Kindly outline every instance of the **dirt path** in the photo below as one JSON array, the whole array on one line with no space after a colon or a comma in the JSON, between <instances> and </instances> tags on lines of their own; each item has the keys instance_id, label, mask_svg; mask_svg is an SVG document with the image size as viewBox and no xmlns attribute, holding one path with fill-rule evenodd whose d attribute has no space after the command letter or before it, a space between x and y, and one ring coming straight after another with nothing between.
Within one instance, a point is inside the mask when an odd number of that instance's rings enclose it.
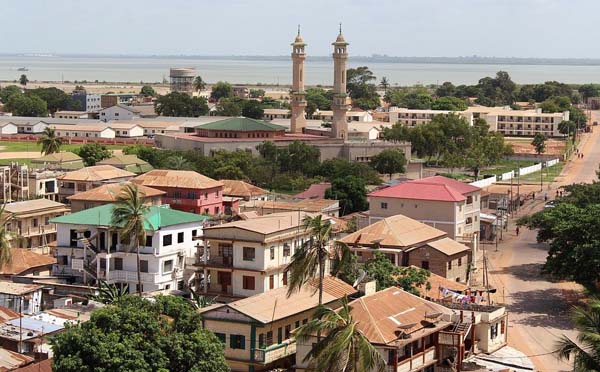
<instances>
[{"instance_id":1,"label":"dirt path","mask_svg":"<svg viewBox=\"0 0 600 372\"><path fill-rule=\"evenodd\" d=\"M4 160L5 159L31 159L38 158L41 156L40 152L33 152L29 151L31 152L0 152L0 159Z\"/></svg>"},{"instance_id":2,"label":"dirt path","mask_svg":"<svg viewBox=\"0 0 600 372\"><path fill-rule=\"evenodd\" d=\"M509 325L509 344L530 356L538 371L572 371L572 366L567 363L559 362L552 353L555 348L555 342L560 335L564 334L572 338L576 337L577 333L573 328L570 319L571 306L582 298L581 287L573 282L553 282L540 275L540 271L547 257L547 246L537 243L536 238L537 232L521 229L521 234L517 237L515 233L514 219L509 222L509 230L504 232L504 241L500 244L497 251L490 244L486 247L489 260L489 274L490 284L498 289L494 301L505 303L510 312ZM557 187L578 182L590 182L597 178L595 172L600 162L600 130L596 128L596 132L584 135L579 147L584 154L584 159L573 158L563 169L561 174L554 183L543 189L551 199L554 195ZM537 200L529 204L518 215L541 210L544 204L542 193L538 193Z\"/></svg>"}]
</instances>

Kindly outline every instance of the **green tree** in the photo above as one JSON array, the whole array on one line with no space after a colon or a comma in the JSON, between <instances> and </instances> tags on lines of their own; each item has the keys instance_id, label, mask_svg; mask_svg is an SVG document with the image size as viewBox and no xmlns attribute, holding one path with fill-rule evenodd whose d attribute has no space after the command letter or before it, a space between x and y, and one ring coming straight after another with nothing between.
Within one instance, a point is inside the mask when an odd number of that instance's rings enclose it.
<instances>
[{"instance_id":1,"label":"green tree","mask_svg":"<svg viewBox=\"0 0 600 372\"><path fill-rule=\"evenodd\" d=\"M456 97L457 91L457 90L453 83L449 82L444 82L442 85L437 88L435 93L437 97Z\"/></svg>"},{"instance_id":2,"label":"green tree","mask_svg":"<svg viewBox=\"0 0 600 372\"><path fill-rule=\"evenodd\" d=\"M196 372L228 372L229 368L225 359L222 344L212 332L200 328L201 318L190 303L181 297L169 296L156 296L153 302L136 296L127 296L115 303L95 311L88 322L66 326L65 331L51 338L50 343L54 352L53 370L65 372L132 371L162 372L167 371Z\"/></svg>"},{"instance_id":3,"label":"green tree","mask_svg":"<svg viewBox=\"0 0 600 372\"><path fill-rule=\"evenodd\" d=\"M558 124L558 128L560 133L563 134L574 134L575 129L577 128L577 124L574 122L570 120L566 121L563 121Z\"/></svg>"},{"instance_id":4,"label":"green tree","mask_svg":"<svg viewBox=\"0 0 600 372\"><path fill-rule=\"evenodd\" d=\"M26 86L29 81L26 75L24 74L22 74L19 79L19 82L22 86Z\"/></svg>"},{"instance_id":5,"label":"green tree","mask_svg":"<svg viewBox=\"0 0 600 372\"><path fill-rule=\"evenodd\" d=\"M264 97L264 96L266 93L264 89L250 89L249 94L250 98L259 98Z\"/></svg>"},{"instance_id":6,"label":"green tree","mask_svg":"<svg viewBox=\"0 0 600 372\"><path fill-rule=\"evenodd\" d=\"M583 99L586 100L591 97L596 97L600 96L600 84L583 84L578 88L578 92L581 94Z\"/></svg>"},{"instance_id":7,"label":"green tree","mask_svg":"<svg viewBox=\"0 0 600 372\"><path fill-rule=\"evenodd\" d=\"M307 88L306 91L307 111L307 116L312 116L316 110L331 110L333 95L333 91L326 91L321 88Z\"/></svg>"},{"instance_id":8,"label":"green tree","mask_svg":"<svg viewBox=\"0 0 600 372\"><path fill-rule=\"evenodd\" d=\"M26 95L30 97L36 96L45 101L47 106L47 110L51 113L61 110L73 109L75 102L79 103L73 100L71 96L67 94L63 91L54 87L48 88L41 88L29 90L26 91Z\"/></svg>"},{"instance_id":9,"label":"green tree","mask_svg":"<svg viewBox=\"0 0 600 372\"><path fill-rule=\"evenodd\" d=\"M98 291L98 293L90 296L90 299L105 304L113 304L118 302L128 295L128 287L127 285L119 287L117 285L109 283L101 279Z\"/></svg>"},{"instance_id":10,"label":"green tree","mask_svg":"<svg viewBox=\"0 0 600 372\"><path fill-rule=\"evenodd\" d=\"M242 115L243 102L240 98L235 97L233 98L221 98L218 103L216 107L216 114L219 116L226 116L237 117Z\"/></svg>"},{"instance_id":11,"label":"green tree","mask_svg":"<svg viewBox=\"0 0 600 372\"><path fill-rule=\"evenodd\" d=\"M400 103L400 107L405 107L409 109L430 109L433 102L433 98L429 94L423 93L409 93L404 95Z\"/></svg>"},{"instance_id":12,"label":"green tree","mask_svg":"<svg viewBox=\"0 0 600 372\"><path fill-rule=\"evenodd\" d=\"M55 129L50 127L46 127L42 133L37 143L41 145L41 152L43 155L47 155L60 152L60 148L62 145L62 139L56 136Z\"/></svg>"},{"instance_id":13,"label":"green tree","mask_svg":"<svg viewBox=\"0 0 600 372\"><path fill-rule=\"evenodd\" d=\"M330 220L324 220L320 214L313 217L307 215L303 221L305 230L310 232L311 238L295 251L289 264L285 270L285 275L289 275L287 297L291 296L294 292L298 291L308 282L312 280L318 280L319 305L323 305L323 280L325 276L325 271L326 261L332 253L329 248L331 237L331 232L332 226ZM345 266L350 258L350 252L348 247L339 241L334 244L338 259L336 266L338 270Z\"/></svg>"},{"instance_id":14,"label":"green tree","mask_svg":"<svg viewBox=\"0 0 600 372\"><path fill-rule=\"evenodd\" d=\"M19 116L42 117L47 116L47 103L39 97L35 96L29 96L21 94L14 94L9 97L6 107L14 116Z\"/></svg>"},{"instance_id":15,"label":"green tree","mask_svg":"<svg viewBox=\"0 0 600 372\"><path fill-rule=\"evenodd\" d=\"M387 149L372 157L371 162L371 166L381 174L388 174L391 181L393 173L402 173L405 171L406 159L403 152L397 149Z\"/></svg>"},{"instance_id":16,"label":"green tree","mask_svg":"<svg viewBox=\"0 0 600 372\"><path fill-rule=\"evenodd\" d=\"M537 154L539 155L545 152L546 147L545 143L546 141L546 137L544 134L540 133L536 133L531 143L531 144L534 148Z\"/></svg>"},{"instance_id":17,"label":"green tree","mask_svg":"<svg viewBox=\"0 0 600 372\"><path fill-rule=\"evenodd\" d=\"M7 103L9 99L12 95L21 95L22 93L22 89L15 85L10 85L0 90L0 101L4 103Z\"/></svg>"},{"instance_id":18,"label":"green tree","mask_svg":"<svg viewBox=\"0 0 600 372\"><path fill-rule=\"evenodd\" d=\"M242 109L242 116L249 118L258 119L262 119L264 115L264 110L262 107L261 103L255 100L247 100L243 102Z\"/></svg>"},{"instance_id":19,"label":"green tree","mask_svg":"<svg viewBox=\"0 0 600 372\"><path fill-rule=\"evenodd\" d=\"M306 176L311 177L317 172L320 159L320 151L316 147L301 141L294 141L286 148L278 149L277 154L278 163L282 171L299 172Z\"/></svg>"},{"instance_id":20,"label":"green tree","mask_svg":"<svg viewBox=\"0 0 600 372\"><path fill-rule=\"evenodd\" d=\"M206 89L206 84L202 78L201 76L196 76L193 83L195 91L202 91Z\"/></svg>"},{"instance_id":21,"label":"green tree","mask_svg":"<svg viewBox=\"0 0 600 372\"><path fill-rule=\"evenodd\" d=\"M226 82L225 82L220 81L215 84L212 87L210 98L217 101L223 98L232 98L234 95L233 89L232 85Z\"/></svg>"},{"instance_id":22,"label":"green tree","mask_svg":"<svg viewBox=\"0 0 600 372\"><path fill-rule=\"evenodd\" d=\"M11 234L8 229L7 225L12 222L13 218L13 214L5 211L6 203L5 203L0 206L0 269L12 262L11 243Z\"/></svg>"},{"instance_id":23,"label":"green tree","mask_svg":"<svg viewBox=\"0 0 600 372\"><path fill-rule=\"evenodd\" d=\"M166 159L167 167L168 169L179 170L192 170L192 166L189 161L182 156L178 155L174 155Z\"/></svg>"},{"instance_id":24,"label":"green tree","mask_svg":"<svg viewBox=\"0 0 600 372\"><path fill-rule=\"evenodd\" d=\"M572 314L572 319L575 327L579 332L576 340L571 339L565 335L562 335L557 343L557 349L556 354L560 360L573 361L574 371L579 372L588 372L600 371L600 300L593 297L585 307L575 307Z\"/></svg>"},{"instance_id":25,"label":"green tree","mask_svg":"<svg viewBox=\"0 0 600 372\"><path fill-rule=\"evenodd\" d=\"M140 93L140 94L146 97L152 97L156 96L156 92L152 86L148 85L145 85L141 88Z\"/></svg>"},{"instance_id":26,"label":"green tree","mask_svg":"<svg viewBox=\"0 0 600 372\"><path fill-rule=\"evenodd\" d=\"M206 99L199 97L191 97L187 94L176 92L172 92L166 95L158 97L155 103L155 110L157 114L165 116L178 117L196 117L208 114L209 110Z\"/></svg>"},{"instance_id":27,"label":"green tree","mask_svg":"<svg viewBox=\"0 0 600 372\"><path fill-rule=\"evenodd\" d=\"M347 81L347 89L352 100L354 106L364 109L372 109L378 107L380 98L375 85L376 84L370 83L376 79L371 70L366 66L360 66L360 67L348 69L346 73Z\"/></svg>"},{"instance_id":28,"label":"green tree","mask_svg":"<svg viewBox=\"0 0 600 372\"><path fill-rule=\"evenodd\" d=\"M381 79L380 83L379 85L385 90L387 90L390 85L389 81L388 81L387 77L383 76Z\"/></svg>"},{"instance_id":29,"label":"green tree","mask_svg":"<svg viewBox=\"0 0 600 372\"><path fill-rule=\"evenodd\" d=\"M359 328L358 323L353 320L350 307L347 298L343 298L341 309L336 311L328 307L320 306L315 313L315 318L298 329L294 337L299 343L305 343L312 339L315 334L326 334L324 338L318 339L304 359L305 362L309 362L309 369L316 371L347 372L360 372L369 371L386 372L386 363L382 356L369 341L369 340Z\"/></svg>"},{"instance_id":30,"label":"green tree","mask_svg":"<svg viewBox=\"0 0 600 372\"><path fill-rule=\"evenodd\" d=\"M366 196L366 186L361 178L349 175L342 178L339 178L332 180L332 187L326 191L325 198L330 199L339 200L341 209L343 215L353 213L359 211L363 211L368 209L368 202Z\"/></svg>"},{"instance_id":31,"label":"green tree","mask_svg":"<svg viewBox=\"0 0 600 372\"><path fill-rule=\"evenodd\" d=\"M418 295L419 293L416 287L428 284L428 279L431 273L427 270L414 267L401 267L396 265L384 254L380 252L374 252L373 258L365 262L361 267L366 273L368 277L376 281L377 291L394 286L398 286L411 293Z\"/></svg>"},{"instance_id":32,"label":"green tree","mask_svg":"<svg viewBox=\"0 0 600 372\"><path fill-rule=\"evenodd\" d=\"M104 145L97 143L89 143L82 146L78 149L75 152L83 159L86 166L93 166L97 163L112 156L112 151L110 150Z\"/></svg>"},{"instance_id":33,"label":"green tree","mask_svg":"<svg viewBox=\"0 0 600 372\"><path fill-rule=\"evenodd\" d=\"M263 143L259 144L256 148L260 155L265 159L271 162L276 162L277 156L277 148L273 142L271 141L264 141Z\"/></svg>"},{"instance_id":34,"label":"green tree","mask_svg":"<svg viewBox=\"0 0 600 372\"><path fill-rule=\"evenodd\" d=\"M442 97L435 100L431 105L431 109L437 110L460 111L465 111L468 107L464 100L456 97Z\"/></svg>"},{"instance_id":35,"label":"green tree","mask_svg":"<svg viewBox=\"0 0 600 372\"><path fill-rule=\"evenodd\" d=\"M137 292L141 296L143 290L141 277L140 254L140 245L145 244L146 236L145 225L150 224L146 216L150 208L144 203L144 193L138 189L137 185L126 184L117 197L112 213L112 224L118 227L121 240L125 243L133 246L136 252L138 285Z\"/></svg>"}]
</instances>

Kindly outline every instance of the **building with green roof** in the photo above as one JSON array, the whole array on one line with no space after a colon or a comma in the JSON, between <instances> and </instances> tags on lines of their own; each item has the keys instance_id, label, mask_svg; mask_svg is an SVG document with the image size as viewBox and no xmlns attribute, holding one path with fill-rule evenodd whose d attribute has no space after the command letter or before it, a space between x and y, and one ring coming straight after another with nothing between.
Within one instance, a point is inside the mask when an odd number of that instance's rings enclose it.
<instances>
[{"instance_id":1,"label":"building with green roof","mask_svg":"<svg viewBox=\"0 0 600 372\"><path fill-rule=\"evenodd\" d=\"M201 125L195 127L196 134L201 137L218 138L241 138L239 139L273 138L277 136L284 136L286 127L274 124L261 120L243 117L233 117Z\"/></svg>"},{"instance_id":2,"label":"building with green roof","mask_svg":"<svg viewBox=\"0 0 600 372\"><path fill-rule=\"evenodd\" d=\"M62 277L70 283L74 282L92 285L97 285L101 280L121 286L127 285L131 293L135 293L137 286L137 259L134 245L125 243L118 226L112 224L112 215L115 205L108 204L51 219L50 223L56 224L57 238L56 256L57 262L53 268L53 274ZM198 243L197 239L202 235L202 228L209 217L171 209L167 206L149 206L144 225L146 236L145 241L140 248L140 267L143 291L173 290L184 287L183 277L186 261L193 264Z\"/></svg>"},{"instance_id":3,"label":"building with green roof","mask_svg":"<svg viewBox=\"0 0 600 372\"><path fill-rule=\"evenodd\" d=\"M150 164L134 155L119 154L109 158L103 160L97 163L99 165L110 165L122 169L126 170L133 173L140 174L145 173L149 171L154 169Z\"/></svg>"},{"instance_id":4,"label":"building with green roof","mask_svg":"<svg viewBox=\"0 0 600 372\"><path fill-rule=\"evenodd\" d=\"M33 168L44 168L60 170L75 170L82 169L84 165L83 159L76 154L71 152L60 152L46 155L38 158L32 159L31 162Z\"/></svg>"}]
</instances>

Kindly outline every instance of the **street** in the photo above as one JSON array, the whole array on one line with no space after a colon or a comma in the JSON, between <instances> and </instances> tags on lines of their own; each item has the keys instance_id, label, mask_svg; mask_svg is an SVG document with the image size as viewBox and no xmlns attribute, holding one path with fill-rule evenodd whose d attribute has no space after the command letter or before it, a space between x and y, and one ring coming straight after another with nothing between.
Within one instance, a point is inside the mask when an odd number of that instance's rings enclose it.
<instances>
[{"instance_id":1,"label":"street","mask_svg":"<svg viewBox=\"0 0 600 372\"><path fill-rule=\"evenodd\" d=\"M509 322L509 344L528 355L538 371L572 371L572 367L567 363L559 362L552 353L555 348L555 343L560 335L564 334L573 339L577 336L570 322L570 308L582 297L580 285L570 282L553 281L541 276L540 271L547 257L547 247L543 244L538 244L536 240L537 232L522 228L518 237L515 233L514 218L504 234L504 238L496 253L494 245L486 245L488 261L490 285L498 289L495 298L495 302L506 303L510 313ZM590 182L596 179L596 171L600 162L600 129L593 132L585 134L579 147L585 158L579 160L575 155L564 168L561 174L550 187L544 185L544 191L537 194L537 200L521 209L518 214L520 216L544 208L543 195L546 191L549 197L554 198L557 187L573 183ZM597 120L598 112L593 112L592 120Z\"/></svg>"}]
</instances>

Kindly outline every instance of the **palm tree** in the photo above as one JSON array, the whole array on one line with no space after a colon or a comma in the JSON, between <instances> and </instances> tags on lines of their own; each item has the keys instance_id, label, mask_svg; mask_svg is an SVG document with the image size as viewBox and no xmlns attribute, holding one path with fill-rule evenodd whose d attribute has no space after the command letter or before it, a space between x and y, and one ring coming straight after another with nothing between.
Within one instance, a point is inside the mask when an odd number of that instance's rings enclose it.
<instances>
[{"instance_id":1,"label":"palm tree","mask_svg":"<svg viewBox=\"0 0 600 372\"><path fill-rule=\"evenodd\" d=\"M100 282L98 294L95 294L88 297L93 300L105 304L112 304L117 302L128 294L128 286L117 287L115 284L110 284L105 281L101 280Z\"/></svg>"},{"instance_id":2,"label":"palm tree","mask_svg":"<svg viewBox=\"0 0 600 372\"><path fill-rule=\"evenodd\" d=\"M142 286L140 266L140 245L145 243L146 232L144 226L149 223L146 217L149 210L148 206L144 204L144 193L138 189L137 185L130 184L126 184L121 191L118 196L112 212L112 224L119 229L119 233L125 243L136 245L135 246L137 261L138 292L141 296L142 290Z\"/></svg>"},{"instance_id":3,"label":"palm tree","mask_svg":"<svg viewBox=\"0 0 600 372\"><path fill-rule=\"evenodd\" d=\"M206 88L206 84L203 80L201 76L196 76L193 83L194 84L194 88L198 91L201 91L205 89Z\"/></svg>"},{"instance_id":4,"label":"palm tree","mask_svg":"<svg viewBox=\"0 0 600 372\"><path fill-rule=\"evenodd\" d=\"M350 372L376 371L381 372L386 371L386 364L381 354L377 351L358 327L352 316L350 307L347 298L343 298L340 310L335 311L328 307L320 306L315 313L315 318L295 331L295 337L298 342L307 342L318 333L326 335L314 345L304 359L305 362L309 361L309 369L315 371Z\"/></svg>"},{"instance_id":5,"label":"palm tree","mask_svg":"<svg viewBox=\"0 0 600 372\"><path fill-rule=\"evenodd\" d=\"M557 343L557 348L556 352L557 356L560 360L568 360L573 356L574 367L574 371L579 372L587 371L592 372L600 371L600 299L596 298L590 301L586 308L579 307L575 307L572 315L575 326L579 331L576 342L564 335L560 339Z\"/></svg>"},{"instance_id":6,"label":"palm tree","mask_svg":"<svg viewBox=\"0 0 600 372\"><path fill-rule=\"evenodd\" d=\"M0 269L12 262L11 246L11 242L10 240L11 234L8 230L7 225L13 219L13 215L9 213L5 213L5 208L6 204L3 204L0 208Z\"/></svg>"},{"instance_id":7,"label":"palm tree","mask_svg":"<svg viewBox=\"0 0 600 372\"><path fill-rule=\"evenodd\" d=\"M37 143L42 145L41 152L45 155L47 155L60 152L60 148L62 144L62 139L56 136L55 129L50 127L46 127L42 133L40 138Z\"/></svg>"},{"instance_id":8,"label":"palm tree","mask_svg":"<svg viewBox=\"0 0 600 372\"><path fill-rule=\"evenodd\" d=\"M295 252L290 263L285 270L285 274L290 273L289 283L287 297L291 295L309 281L314 279L318 279L319 304L322 305L323 289L323 281L325 274L325 266L326 260L331 254L328 248L329 242L331 238L331 232L332 226L330 220L323 220L321 214L312 217L306 216L303 221L305 230L310 230L311 238ZM336 261L336 275L350 260L350 252L347 246L337 241L334 246L334 250L333 257Z\"/></svg>"},{"instance_id":9,"label":"palm tree","mask_svg":"<svg viewBox=\"0 0 600 372\"><path fill-rule=\"evenodd\" d=\"M166 164L169 169L178 170L190 170L191 168L191 164L186 159L179 155L175 155L168 158L167 159L167 164Z\"/></svg>"}]
</instances>

